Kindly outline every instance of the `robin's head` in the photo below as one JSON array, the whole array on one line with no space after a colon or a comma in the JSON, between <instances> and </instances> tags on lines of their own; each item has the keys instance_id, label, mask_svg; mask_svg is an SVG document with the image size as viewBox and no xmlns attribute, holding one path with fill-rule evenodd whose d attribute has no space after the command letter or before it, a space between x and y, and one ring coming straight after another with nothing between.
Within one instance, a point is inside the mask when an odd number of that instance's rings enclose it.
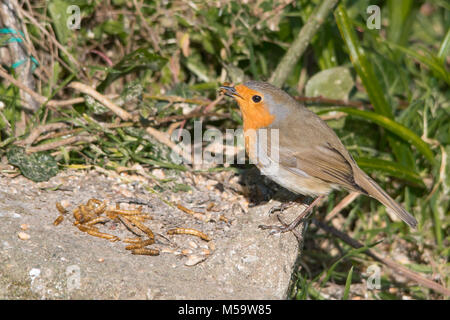
<instances>
[{"instance_id":1,"label":"robin's head","mask_svg":"<svg viewBox=\"0 0 450 320\"><path fill-rule=\"evenodd\" d=\"M220 87L220 91L226 95L234 98L237 102L243 115L244 125L244 130L251 129L257 129L271 125L276 120L280 120L287 115L287 106L291 104L293 99L283 91L268 83L253 81L249 81L234 87L225 85Z\"/></svg>"}]
</instances>

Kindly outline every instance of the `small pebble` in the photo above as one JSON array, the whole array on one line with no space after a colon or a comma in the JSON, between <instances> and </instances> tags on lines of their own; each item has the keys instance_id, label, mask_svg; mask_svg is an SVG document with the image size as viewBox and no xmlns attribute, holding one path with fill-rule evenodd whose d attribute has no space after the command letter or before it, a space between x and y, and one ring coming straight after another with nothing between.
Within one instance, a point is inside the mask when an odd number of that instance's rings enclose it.
<instances>
[{"instance_id":1,"label":"small pebble","mask_svg":"<svg viewBox=\"0 0 450 320\"><path fill-rule=\"evenodd\" d=\"M20 228L25 231L29 229L29 224L22 224L21 223Z\"/></svg>"},{"instance_id":2,"label":"small pebble","mask_svg":"<svg viewBox=\"0 0 450 320\"><path fill-rule=\"evenodd\" d=\"M70 202L67 200L63 200L60 202L63 207L67 209L70 205Z\"/></svg>"},{"instance_id":3,"label":"small pebble","mask_svg":"<svg viewBox=\"0 0 450 320\"><path fill-rule=\"evenodd\" d=\"M205 260L206 258L206 256L192 255L188 257L184 264L187 266L193 266Z\"/></svg>"},{"instance_id":4,"label":"small pebble","mask_svg":"<svg viewBox=\"0 0 450 320\"><path fill-rule=\"evenodd\" d=\"M183 249L181 252L182 255L188 255L193 253L194 252L190 249Z\"/></svg>"},{"instance_id":5,"label":"small pebble","mask_svg":"<svg viewBox=\"0 0 450 320\"><path fill-rule=\"evenodd\" d=\"M18 232L18 235L19 239L24 240L28 240L30 239L30 235L24 232Z\"/></svg>"},{"instance_id":6,"label":"small pebble","mask_svg":"<svg viewBox=\"0 0 450 320\"><path fill-rule=\"evenodd\" d=\"M188 244L191 245L189 246L195 249L199 247L198 246L194 241L190 240Z\"/></svg>"},{"instance_id":7,"label":"small pebble","mask_svg":"<svg viewBox=\"0 0 450 320\"><path fill-rule=\"evenodd\" d=\"M210 255L211 253L212 252L208 249L201 249L201 254L206 255Z\"/></svg>"}]
</instances>

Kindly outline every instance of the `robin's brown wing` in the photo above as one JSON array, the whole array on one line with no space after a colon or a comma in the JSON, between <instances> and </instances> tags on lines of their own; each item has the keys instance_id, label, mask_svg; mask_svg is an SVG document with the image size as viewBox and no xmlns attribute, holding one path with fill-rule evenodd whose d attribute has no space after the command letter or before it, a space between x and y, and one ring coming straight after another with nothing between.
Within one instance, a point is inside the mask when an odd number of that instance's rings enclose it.
<instances>
[{"instance_id":1,"label":"robin's brown wing","mask_svg":"<svg viewBox=\"0 0 450 320\"><path fill-rule=\"evenodd\" d=\"M350 162L353 160L348 160L336 149L328 145L320 145L308 148L304 148L300 151L296 152L292 152L284 148L280 149L280 165L295 174L299 174L299 172L303 172L313 177L317 178L335 185L338 185L353 191L365 192L361 187L357 185L354 179L354 175L353 168Z\"/></svg>"}]
</instances>

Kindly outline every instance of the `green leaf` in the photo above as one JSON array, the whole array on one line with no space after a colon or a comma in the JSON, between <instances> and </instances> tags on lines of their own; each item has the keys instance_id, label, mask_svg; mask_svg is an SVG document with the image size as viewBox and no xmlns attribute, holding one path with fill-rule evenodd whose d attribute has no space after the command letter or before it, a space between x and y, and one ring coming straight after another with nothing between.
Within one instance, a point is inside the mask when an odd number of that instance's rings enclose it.
<instances>
[{"instance_id":1,"label":"green leaf","mask_svg":"<svg viewBox=\"0 0 450 320\"><path fill-rule=\"evenodd\" d=\"M426 187L423 181L419 175L415 172L404 166L396 162L386 160L370 158L361 157L356 160L359 166L364 169L378 170L386 173L394 177L408 181L417 186L424 188Z\"/></svg>"},{"instance_id":2,"label":"green leaf","mask_svg":"<svg viewBox=\"0 0 450 320\"><path fill-rule=\"evenodd\" d=\"M327 113L333 111L337 111L360 117L364 119L377 124L393 133L407 142L415 146L419 152L423 154L430 163L435 164L434 155L429 146L418 136L412 131L404 126L389 118L371 111L367 111L346 107L341 107L339 108L334 108L323 110L317 113L320 114Z\"/></svg>"},{"instance_id":3,"label":"green leaf","mask_svg":"<svg viewBox=\"0 0 450 320\"><path fill-rule=\"evenodd\" d=\"M38 152L30 154L26 154L24 148L14 147L9 149L7 153L7 158L10 164L18 167L23 175L31 180L36 182L47 181L58 173L58 166L56 160L50 155L46 153L42 152Z\"/></svg>"},{"instance_id":4,"label":"green leaf","mask_svg":"<svg viewBox=\"0 0 450 320\"><path fill-rule=\"evenodd\" d=\"M305 86L305 96L310 97L321 97L339 100L347 100L350 92L354 85L354 82L348 68L342 67L336 67L321 71L317 73L309 79ZM345 124L345 116L339 119L326 122L333 128L336 129L341 129ZM309 108L316 112L320 109L316 107L311 107Z\"/></svg>"},{"instance_id":5,"label":"green leaf","mask_svg":"<svg viewBox=\"0 0 450 320\"><path fill-rule=\"evenodd\" d=\"M67 9L70 4L63 0L51 0L48 4L48 11L55 29L56 35L60 43L64 45L67 44L67 40L72 30L67 28L67 22L68 18Z\"/></svg>"},{"instance_id":6,"label":"green leaf","mask_svg":"<svg viewBox=\"0 0 450 320\"><path fill-rule=\"evenodd\" d=\"M343 295L342 300L348 300L349 293L352 280L353 268L353 266L352 266L349 271L346 281L345 287Z\"/></svg>"},{"instance_id":7,"label":"green leaf","mask_svg":"<svg viewBox=\"0 0 450 320\"><path fill-rule=\"evenodd\" d=\"M122 22L113 20L108 20L101 26L101 30L110 35L121 35L126 34L124 27L124 25Z\"/></svg>"},{"instance_id":8,"label":"green leaf","mask_svg":"<svg viewBox=\"0 0 450 320\"><path fill-rule=\"evenodd\" d=\"M316 97L321 96L327 98L340 100L344 100L348 99L349 94L354 85L354 82L347 67L336 67L321 71L317 73L309 79L305 86L305 96L310 97Z\"/></svg>"},{"instance_id":9,"label":"green leaf","mask_svg":"<svg viewBox=\"0 0 450 320\"><path fill-rule=\"evenodd\" d=\"M121 61L114 66L108 70L108 74L106 78L97 88L98 91L102 91L113 82L119 78L124 76L130 73L142 70L150 70L155 71L159 70L169 61L165 58L152 52L152 50L145 48L139 48L133 52L123 57Z\"/></svg>"},{"instance_id":10,"label":"green leaf","mask_svg":"<svg viewBox=\"0 0 450 320\"><path fill-rule=\"evenodd\" d=\"M385 96L384 96L382 88L375 74L373 67L359 41L348 16L345 7L340 3L334 13L334 15L342 37L349 51L350 59L364 86L371 102L376 112L387 117L392 118L393 116L392 111Z\"/></svg>"}]
</instances>

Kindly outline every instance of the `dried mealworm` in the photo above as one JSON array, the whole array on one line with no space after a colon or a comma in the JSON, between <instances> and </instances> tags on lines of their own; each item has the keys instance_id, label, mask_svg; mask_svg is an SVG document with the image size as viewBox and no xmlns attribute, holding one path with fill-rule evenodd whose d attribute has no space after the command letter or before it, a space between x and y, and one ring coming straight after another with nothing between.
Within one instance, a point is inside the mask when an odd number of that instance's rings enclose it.
<instances>
[{"instance_id":1,"label":"dried mealworm","mask_svg":"<svg viewBox=\"0 0 450 320\"><path fill-rule=\"evenodd\" d=\"M192 215L199 214L205 214L201 212L196 212L183 206L179 203L177 204L177 208L184 212Z\"/></svg>"},{"instance_id":2,"label":"dried mealworm","mask_svg":"<svg viewBox=\"0 0 450 320\"><path fill-rule=\"evenodd\" d=\"M135 225L135 226L141 230L149 236L149 238L153 238L154 240L154 235L151 229L144 225L138 221L134 220L132 216L130 216L129 218L128 216L128 221Z\"/></svg>"},{"instance_id":3,"label":"dried mealworm","mask_svg":"<svg viewBox=\"0 0 450 320\"><path fill-rule=\"evenodd\" d=\"M73 214L74 217L76 221L76 225L78 223L82 223L83 221L83 217L80 211L79 207L78 207L74 209Z\"/></svg>"},{"instance_id":4,"label":"dried mealworm","mask_svg":"<svg viewBox=\"0 0 450 320\"><path fill-rule=\"evenodd\" d=\"M124 248L127 250L132 250L142 248L144 247L155 243L155 240L153 239L149 239L145 240L142 240L141 242L129 245Z\"/></svg>"},{"instance_id":5,"label":"dried mealworm","mask_svg":"<svg viewBox=\"0 0 450 320\"><path fill-rule=\"evenodd\" d=\"M141 215L137 215L130 217L134 220L141 221L141 222L147 220L153 220L153 218L152 217L148 215L143 214Z\"/></svg>"},{"instance_id":6,"label":"dried mealworm","mask_svg":"<svg viewBox=\"0 0 450 320\"><path fill-rule=\"evenodd\" d=\"M60 202L56 202L56 207L59 212L64 215L65 214L67 214L67 210L64 208Z\"/></svg>"},{"instance_id":7,"label":"dried mealworm","mask_svg":"<svg viewBox=\"0 0 450 320\"><path fill-rule=\"evenodd\" d=\"M141 238L126 238L121 240L124 241L122 242L134 244L139 243L143 241Z\"/></svg>"},{"instance_id":8,"label":"dried mealworm","mask_svg":"<svg viewBox=\"0 0 450 320\"><path fill-rule=\"evenodd\" d=\"M171 235L178 234L184 234L193 235L198 237L206 241L210 241L211 240L209 236L204 233L194 229L184 228L175 228L167 231L167 234Z\"/></svg>"},{"instance_id":9,"label":"dried mealworm","mask_svg":"<svg viewBox=\"0 0 450 320\"><path fill-rule=\"evenodd\" d=\"M94 214L96 215L100 215L105 211L107 204L107 202L105 201L101 203L94 209Z\"/></svg>"},{"instance_id":10,"label":"dried mealworm","mask_svg":"<svg viewBox=\"0 0 450 320\"><path fill-rule=\"evenodd\" d=\"M118 218L118 214L113 212L114 211L108 210L105 212L107 217L113 220L117 219Z\"/></svg>"},{"instance_id":11,"label":"dried mealworm","mask_svg":"<svg viewBox=\"0 0 450 320\"><path fill-rule=\"evenodd\" d=\"M79 207L82 215L83 217L83 222L86 222L94 218L96 218L95 217L91 210L88 206L84 205L80 205Z\"/></svg>"},{"instance_id":12,"label":"dried mealworm","mask_svg":"<svg viewBox=\"0 0 450 320\"><path fill-rule=\"evenodd\" d=\"M86 232L90 230L98 231L98 228L92 226L88 226L81 224L77 225L77 226L80 231Z\"/></svg>"},{"instance_id":13,"label":"dried mealworm","mask_svg":"<svg viewBox=\"0 0 450 320\"><path fill-rule=\"evenodd\" d=\"M139 211L139 208L134 210L117 209L109 210L110 211L115 214L125 215L126 216L131 215L129 216L136 215L142 215L142 208L141 206Z\"/></svg>"},{"instance_id":14,"label":"dried mealworm","mask_svg":"<svg viewBox=\"0 0 450 320\"><path fill-rule=\"evenodd\" d=\"M160 254L160 252L158 249L140 248L138 249L136 249L132 250L132 254L137 255L147 255L156 256Z\"/></svg>"},{"instance_id":15,"label":"dried mealworm","mask_svg":"<svg viewBox=\"0 0 450 320\"><path fill-rule=\"evenodd\" d=\"M95 218L86 222L85 224L84 222L84 225L89 226L91 226L98 223L107 222L108 220L108 218L106 217L100 217L102 216Z\"/></svg>"},{"instance_id":16,"label":"dried mealworm","mask_svg":"<svg viewBox=\"0 0 450 320\"><path fill-rule=\"evenodd\" d=\"M102 204L102 201L99 200L94 198L92 198L88 200L87 205L88 207L92 208L96 207L92 204L94 204L98 206Z\"/></svg>"},{"instance_id":17,"label":"dried mealworm","mask_svg":"<svg viewBox=\"0 0 450 320\"><path fill-rule=\"evenodd\" d=\"M63 221L64 217L63 215L59 215L54 221L53 223L56 227L58 225Z\"/></svg>"},{"instance_id":18,"label":"dried mealworm","mask_svg":"<svg viewBox=\"0 0 450 320\"><path fill-rule=\"evenodd\" d=\"M112 241L110 242L115 242L120 240L120 238L114 235L109 234L100 232L95 230L88 230L87 233L93 236L100 237L98 238L102 238Z\"/></svg>"},{"instance_id":19,"label":"dried mealworm","mask_svg":"<svg viewBox=\"0 0 450 320\"><path fill-rule=\"evenodd\" d=\"M79 230L80 230L89 234L96 237L103 238L109 240L113 242L121 240L117 236L105 233L100 232L97 228L91 226L79 225L78 226Z\"/></svg>"}]
</instances>

